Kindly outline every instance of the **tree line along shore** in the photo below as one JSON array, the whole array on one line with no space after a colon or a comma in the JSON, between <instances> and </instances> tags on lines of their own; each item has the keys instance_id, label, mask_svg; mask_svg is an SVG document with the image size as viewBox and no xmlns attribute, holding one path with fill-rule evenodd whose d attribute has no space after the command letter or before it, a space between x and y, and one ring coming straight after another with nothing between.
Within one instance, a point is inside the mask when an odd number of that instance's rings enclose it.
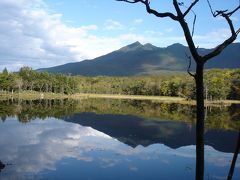
<instances>
[{"instance_id":1,"label":"tree line along shore","mask_svg":"<svg viewBox=\"0 0 240 180\"><path fill-rule=\"evenodd\" d=\"M66 75L62 74L52 74L45 72L38 72L28 67L23 67L17 72L11 73L5 68L0 74L0 93L2 97L11 95L14 96L20 96L24 97L31 96L33 97L38 96L45 98L70 97L86 97L103 98L136 99L168 100L172 101L195 100L195 87L193 78L186 74L182 73L175 73L166 75L152 76L113 77L105 76L90 77ZM229 69L214 69L205 71L205 89L204 89L206 101L218 101L239 102L240 98L240 69L229 70Z\"/></svg>"},{"instance_id":2,"label":"tree line along shore","mask_svg":"<svg viewBox=\"0 0 240 180\"><path fill-rule=\"evenodd\" d=\"M98 115L112 114L113 115L132 115L141 117L153 121L159 121L170 120L188 123L190 125L195 124L196 120L195 110L195 106L186 104L172 103L165 103L140 100L142 101L134 100L110 99L103 99L99 98L97 99L83 99L79 100L71 99L41 99L35 100L13 99L8 99L0 101L0 122L5 120L9 117L17 116L19 121L23 123L26 123L39 118L43 120L49 117L54 117L58 119L63 119L71 116L77 113L89 112ZM206 128L221 129L229 129L238 131L240 126L239 115L240 117L239 104L233 104L230 106L209 106L206 110Z\"/></svg>"}]
</instances>

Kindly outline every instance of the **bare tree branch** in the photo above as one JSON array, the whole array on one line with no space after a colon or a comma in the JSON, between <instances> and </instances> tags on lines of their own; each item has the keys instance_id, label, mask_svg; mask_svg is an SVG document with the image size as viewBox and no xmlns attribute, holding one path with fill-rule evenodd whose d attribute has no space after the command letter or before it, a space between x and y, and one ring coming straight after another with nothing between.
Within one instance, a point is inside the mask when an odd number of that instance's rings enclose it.
<instances>
[{"instance_id":1,"label":"bare tree branch","mask_svg":"<svg viewBox=\"0 0 240 180\"><path fill-rule=\"evenodd\" d=\"M237 36L240 32L240 27L236 32Z\"/></svg>"},{"instance_id":2,"label":"bare tree branch","mask_svg":"<svg viewBox=\"0 0 240 180\"><path fill-rule=\"evenodd\" d=\"M191 53L193 57L197 63L200 63L200 60L201 58L197 51L197 48L196 48L188 25L184 18L183 13L181 11L178 3L177 0L173 0L173 4L177 13L179 21L178 19L178 21L180 24L183 30L184 34L186 40Z\"/></svg>"},{"instance_id":3,"label":"bare tree branch","mask_svg":"<svg viewBox=\"0 0 240 180\"><path fill-rule=\"evenodd\" d=\"M194 12L194 18L192 30L192 37L193 37L195 29L196 18L197 18L196 14Z\"/></svg>"},{"instance_id":4,"label":"bare tree branch","mask_svg":"<svg viewBox=\"0 0 240 180\"><path fill-rule=\"evenodd\" d=\"M238 7L231 12L227 13L227 14L229 17L233 14L240 9L240 4Z\"/></svg>"},{"instance_id":5,"label":"bare tree branch","mask_svg":"<svg viewBox=\"0 0 240 180\"><path fill-rule=\"evenodd\" d=\"M231 36L227 39L221 44L216 47L213 51L203 57L204 62L205 62L214 57L218 55L229 45L236 39L240 31L240 29L239 28L236 32L231 19L230 20L230 16L236 12L236 11L240 9L240 5L232 11L230 12L227 11L229 10L218 10L214 12L211 5L209 0L207 0L209 7L214 18L215 17L220 16L224 18L227 22L229 26L231 32Z\"/></svg>"},{"instance_id":6,"label":"bare tree branch","mask_svg":"<svg viewBox=\"0 0 240 180\"><path fill-rule=\"evenodd\" d=\"M129 3L136 3L140 2L144 3L144 0L131 0L133 1L127 0L115 0L118 1L123 1Z\"/></svg>"},{"instance_id":7,"label":"bare tree branch","mask_svg":"<svg viewBox=\"0 0 240 180\"><path fill-rule=\"evenodd\" d=\"M196 20L197 16L196 14L192 9L195 4L196 6L196 3L200 0L195 0L191 5L190 7L185 6L183 2L182 3L178 3L179 6L183 6L187 9L183 15L183 19L190 11L194 14L194 17L192 29L192 34L191 32L192 37L193 37L195 29Z\"/></svg>"},{"instance_id":8,"label":"bare tree branch","mask_svg":"<svg viewBox=\"0 0 240 180\"><path fill-rule=\"evenodd\" d=\"M133 1L129 0L115 0L117 1L121 1L129 3L138 3L140 2L144 4L148 13L150 14L154 14L156 16L161 18L168 17L176 21L178 20L178 17L173 14L169 12L165 12L161 13L156 11L156 10L151 9L150 4L150 0L131 0Z\"/></svg>"},{"instance_id":9,"label":"bare tree branch","mask_svg":"<svg viewBox=\"0 0 240 180\"><path fill-rule=\"evenodd\" d=\"M183 13L181 11L179 6L183 5L181 4L180 4L176 1L178 0L173 0L173 4L177 13L177 16L182 19L184 18L183 15Z\"/></svg>"},{"instance_id":10,"label":"bare tree branch","mask_svg":"<svg viewBox=\"0 0 240 180\"><path fill-rule=\"evenodd\" d=\"M232 15L240 9L240 0L239 1L239 6L232 11L229 12L228 10L216 11L214 12L209 1L207 0L213 17L222 16L227 22L231 31L231 36L221 44L215 48L212 52L204 56L199 55L198 51L193 40L193 36L195 27L196 17L196 13L193 21L193 28L191 33L185 17L193 8L200 0L192 0L192 3L183 14L182 10L181 12L180 6L184 6L184 2L178 2L178 0L172 0L177 15L172 14L171 12L161 13L157 12L157 11L150 8L150 0L116 0L119 1L124 1L130 3L136 3L140 2L144 4L148 13L151 13L158 17L169 17L180 24L182 29L190 51L191 52L191 56L186 55L189 60L189 64L187 70L189 75L195 78L196 90L196 97L197 113L196 111L197 119L196 126L198 130L196 133L196 161L197 159L196 168L196 179L200 180L204 179L204 122L205 118L204 113L204 85L203 78L204 63L208 60L216 56L221 53L223 49L224 49L229 45L236 39L238 34L240 33L240 29L235 31L233 24L230 18ZM190 72L192 57L196 63L196 70L195 74Z\"/></svg>"},{"instance_id":11,"label":"bare tree branch","mask_svg":"<svg viewBox=\"0 0 240 180\"><path fill-rule=\"evenodd\" d=\"M212 7L209 1L210 0L207 0L210 10L213 16L214 16L213 8Z\"/></svg>"},{"instance_id":12,"label":"bare tree branch","mask_svg":"<svg viewBox=\"0 0 240 180\"><path fill-rule=\"evenodd\" d=\"M237 35L237 34L230 37L221 44L215 48L212 52L204 56L203 57L204 62L205 62L214 57L218 55L229 45L235 40L236 40L237 36Z\"/></svg>"},{"instance_id":13,"label":"bare tree branch","mask_svg":"<svg viewBox=\"0 0 240 180\"><path fill-rule=\"evenodd\" d=\"M196 74L192 74L190 70L191 66L191 63L192 59L190 55L189 57L185 51L186 58L187 57L189 60L189 64L187 70L188 74L194 78L196 77Z\"/></svg>"},{"instance_id":14,"label":"bare tree branch","mask_svg":"<svg viewBox=\"0 0 240 180\"><path fill-rule=\"evenodd\" d=\"M236 40L237 36L240 32L240 27L236 32L235 30L232 21L229 16L231 16L240 9L240 2L239 0L239 4L233 11L223 10L218 10L214 12L209 0L207 0L209 6L213 17L222 16L227 22L231 31L231 36L227 39L221 44L216 47L213 51L208 54L204 56L200 56L194 43L193 38L194 33L195 29L195 25L197 16L196 15L192 9L199 1L200 0L194 0L190 6L187 9L184 13L181 10L179 6L184 6L184 3L178 2L177 0L173 0L173 4L175 9L177 13L177 15L172 14L174 13L169 12L165 12L161 13L155 10L151 9L150 4L150 0L115 0L117 1L121 1L129 3L141 3L145 5L147 12L161 18L168 17L174 20L179 22L182 28L188 45L191 53L196 63L204 63L208 60L216 56L222 52L225 48L235 40ZM188 25L184 18L191 10L194 14L194 17L192 31L191 33Z\"/></svg>"},{"instance_id":15,"label":"bare tree branch","mask_svg":"<svg viewBox=\"0 0 240 180\"><path fill-rule=\"evenodd\" d=\"M199 0L195 0L183 14L184 17L190 12L193 7L197 4Z\"/></svg>"}]
</instances>

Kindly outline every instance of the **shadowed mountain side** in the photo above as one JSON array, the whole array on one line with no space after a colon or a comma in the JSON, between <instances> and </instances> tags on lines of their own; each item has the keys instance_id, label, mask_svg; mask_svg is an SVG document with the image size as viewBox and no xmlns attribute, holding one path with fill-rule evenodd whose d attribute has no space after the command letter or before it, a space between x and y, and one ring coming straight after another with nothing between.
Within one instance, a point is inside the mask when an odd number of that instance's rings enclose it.
<instances>
[{"instance_id":1,"label":"shadowed mountain side","mask_svg":"<svg viewBox=\"0 0 240 180\"><path fill-rule=\"evenodd\" d=\"M65 121L79 124L83 126L89 126L110 136L117 139L122 142L132 147L135 147L139 145L146 146L157 143L160 143L175 149L184 146L195 145L195 126L191 126L185 123L178 122L164 121L152 121L141 118L136 116L124 115L98 115L94 113L79 113L72 116L66 117L64 119ZM208 129L205 135L205 144L211 146L217 150L223 152L234 152L235 144L235 140L238 134L237 132L231 131L216 130Z\"/></svg>"},{"instance_id":2,"label":"shadowed mountain side","mask_svg":"<svg viewBox=\"0 0 240 180\"><path fill-rule=\"evenodd\" d=\"M190 54L188 47L184 46L180 44L174 44L165 48L160 48L148 43L144 45L138 42L136 42L111 53L98 57L92 60L85 60L80 62L70 63L54 67L48 68L39 69L38 71L45 71L53 73L61 73L77 75L92 76L97 76L101 75L108 76L122 76L145 75L154 75L162 73L168 73L179 72L184 71L185 73L189 63L186 57L185 53ZM207 69L212 68L240 68L240 55L238 52L240 49L240 43L236 43L229 46L223 53L207 63L206 66ZM198 48L200 54L204 55L211 51L211 49ZM194 61L191 69L195 69Z\"/></svg>"}]
</instances>

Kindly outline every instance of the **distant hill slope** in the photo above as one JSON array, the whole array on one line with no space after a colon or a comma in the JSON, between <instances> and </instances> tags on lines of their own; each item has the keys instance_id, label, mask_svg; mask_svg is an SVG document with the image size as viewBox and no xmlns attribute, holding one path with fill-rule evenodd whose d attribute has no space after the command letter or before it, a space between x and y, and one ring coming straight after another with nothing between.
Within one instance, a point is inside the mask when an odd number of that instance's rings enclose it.
<instances>
[{"instance_id":1,"label":"distant hill slope","mask_svg":"<svg viewBox=\"0 0 240 180\"><path fill-rule=\"evenodd\" d=\"M161 48L148 44L143 45L138 42L136 42L111 53L98 57L92 60L85 60L80 62L70 63L58 66L47 68L40 69L37 71L46 71L52 73L70 73L74 75L95 76L101 75L108 76L122 76L145 75L151 75L158 74L163 72L178 71L186 71L188 64L188 60L186 57L185 53L190 54L188 47L184 46L180 44L174 44L165 48ZM240 43L234 43L224 50L221 55L218 56L208 62L205 67L208 69L213 68L240 68ZM211 51L211 49L199 48L199 54L205 54ZM194 62L193 64L192 70L194 67Z\"/></svg>"}]
</instances>

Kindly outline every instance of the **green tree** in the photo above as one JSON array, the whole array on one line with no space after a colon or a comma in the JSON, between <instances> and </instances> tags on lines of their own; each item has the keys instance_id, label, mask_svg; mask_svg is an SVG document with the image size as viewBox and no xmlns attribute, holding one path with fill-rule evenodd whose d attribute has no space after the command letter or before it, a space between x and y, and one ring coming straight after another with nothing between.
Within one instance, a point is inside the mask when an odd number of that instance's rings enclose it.
<instances>
[{"instance_id":1,"label":"green tree","mask_svg":"<svg viewBox=\"0 0 240 180\"><path fill-rule=\"evenodd\" d=\"M8 71L6 67L5 67L2 72L3 75L7 76L8 75Z\"/></svg>"},{"instance_id":2,"label":"green tree","mask_svg":"<svg viewBox=\"0 0 240 180\"><path fill-rule=\"evenodd\" d=\"M231 80L230 93L229 91L228 97L231 99L240 100L240 71L239 69L237 70L232 73L231 74Z\"/></svg>"}]
</instances>

